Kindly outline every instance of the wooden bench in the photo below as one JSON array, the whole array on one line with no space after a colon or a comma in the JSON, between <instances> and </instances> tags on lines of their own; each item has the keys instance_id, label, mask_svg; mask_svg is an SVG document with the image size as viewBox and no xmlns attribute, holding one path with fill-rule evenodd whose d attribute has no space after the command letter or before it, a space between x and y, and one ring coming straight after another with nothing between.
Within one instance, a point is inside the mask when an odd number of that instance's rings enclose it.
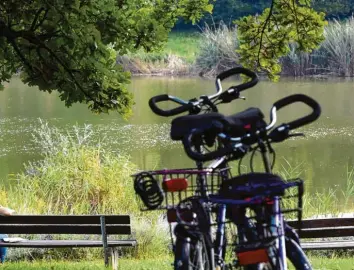
<instances>
[{"instance_id":1,"label":"wooden bench","mask_svg":"<svg viewBox=\"0 0 354 270\"><path fill-rule=\"evenodd\" d=\"M323 219L311 219L302 221L302 230L300 231L301 245L304 250L316 250L339 249L352 249L354 248L354 218L327 218ZM296 227L296 222L287 222L291 226ZM353 237L351 240L345 240L349 237ZM306 241L310 239L317 239L314 241Z\"/></svg>"},{"instance_id":2,"label":"wooden bench","mask_svg":"<svg viewBox=\"0 0 354 270\"><path fill-rule=\"evenodd\" d=\"M0 233L5 234L64 234L87 235L101 235L101 240L27 240L19 242L11 243L0 241L0 247L21 248L46 248L103 247L104 251L104 262L107 267L109 264L109 251L111 251L113 269L118 269L118 247L131 247L137 244L136 240L108 240L108 235L131 235L131 229L130 216L126 215L99 215L93 216L87 215L75 216L71 215L65 216L43 215L16 215L14 216L0 216Z\"/></svg>"}]
</instances>

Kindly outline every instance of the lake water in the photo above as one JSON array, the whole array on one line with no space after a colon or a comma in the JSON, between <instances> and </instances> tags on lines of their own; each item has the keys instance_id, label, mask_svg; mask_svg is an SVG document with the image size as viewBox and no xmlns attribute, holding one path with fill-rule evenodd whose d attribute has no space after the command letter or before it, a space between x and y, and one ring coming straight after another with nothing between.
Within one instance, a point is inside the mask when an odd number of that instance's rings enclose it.
<instances>
[{"instance_id":1,"label":"lake water","mask_svg":"<svg viewBox=\"0 0 354 270\"><path fill-rule=\"evenodd\" d=\"M105 147L116 152L123 151L131 155L132 161L142 169L154 169L170 167L179 168L193 166L193 162L186 157L180 143L170 141L169 136L169 124L172 118L163 118L153 114L148 107L148 99L154 95L166 93L188 99L204 94L212 94L215 90L213 81L199 78L136 77L129 87L135 96L134 115L126 122L118 114L103 115L94 115L83 105L75 105L67 109L55 93L51 94L40 92L37 88L24 85L18 78L14 78L0 94L0 177L7 180L7 175L21 172L24 163L40 158L38 146L33 143L31 134L34 128L39 126L39 118L61 129L69 128L76 124L80 126L91 124L96 132L102 137ZM219 107L222 113L231 114L252 106L260 107L268 119L269 109L276 100L293 93L304 93L314 98L321 104L323 112L320 119L315 123L305 127L301 130L307 134L306 138L293 139L274 146L277 153L277 169L281 170L283 165L287 171L299 171L306 181L310 191L321 190L329 187L346 186L347 172L354 167L354 82L350 80L302 80L284 79L278 83L261 82L255 87L245 92L246 101L241 100ZM301 105L294 105L283 110L278 123L290 120L302 115L305 107Z\"/></svg>"}]
</instances>

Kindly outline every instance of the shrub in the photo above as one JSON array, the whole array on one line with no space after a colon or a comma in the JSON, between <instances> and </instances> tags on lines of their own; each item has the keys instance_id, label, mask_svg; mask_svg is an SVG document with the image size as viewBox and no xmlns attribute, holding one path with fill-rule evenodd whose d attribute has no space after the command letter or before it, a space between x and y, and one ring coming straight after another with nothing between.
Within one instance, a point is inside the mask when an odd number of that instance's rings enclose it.
<instances>
[{"instance_id":1,"label":"shrub","mask_svg":"<svg viewBox=\"0 0 354 270\"><path fill-rule=\"evenodd\" d=\"M350 17L346 22L340 22L335 20L326 27L324 35L325 35L325 40L322 45L322 47L325 51L329 60L329 66L331 66L331 71L341 76L354 76L354 17Z\"/></svg>"},{"instance_id":2,"label":"shrub","mask_svg":"<svg viewBox=\"0 0 354 270\"><path fill-rule=\"evenodd\" d=\"M134 236L138 239L139 246L138 250L134 250L129 254L138 257L146 257L153 254L149 250L166 250L168 243L167 231L161 229L159 215L155 213L142 214L138 206L133 188L132 174L136 172L136 167L125 154L115 155L103 149L100 145L99 140L94 139L94 133L90 125L81 129L75 126L72 132L61 132L56 128L50 127L42 121L40 127L34 131L34 139L42 151L43 159L37 162L31 163L26 166L26 171L15 176L14 182L8 190L0 189L0 203L15 209L18 213L25 214L125 214L132 215ZM59 258L64 254L57 250ZM151 235L155 235L155 239L151 240Z\"/></svg>"},{"instance_id":3,"label":"shrub","mask_svg":"<svg viewBox=\"0 0 354 270\"><path fill-rule=\"evenodd\" d=\"M207 23L202 30L199 48L200 50L196 60L196 66L199 71L201 75L214 76L221 71L237 66L237 64L239 61L239 55L235 52L239 45L238 37L236 28L230 28L226 26L222 21L218 26L210 27Z\"/></svg>"}]
</instances>

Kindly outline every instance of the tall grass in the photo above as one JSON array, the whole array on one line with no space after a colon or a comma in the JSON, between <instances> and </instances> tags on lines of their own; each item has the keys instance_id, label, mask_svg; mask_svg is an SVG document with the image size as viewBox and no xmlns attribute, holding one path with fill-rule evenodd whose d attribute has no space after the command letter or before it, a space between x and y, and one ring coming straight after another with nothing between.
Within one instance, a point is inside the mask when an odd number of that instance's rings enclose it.
<instances>
[{"instance_id":1,"label":"tall grass","mask_svg":"<svg viewBox=\"0 0 354 270\"><path fill-rule=\"evenodd\" d=\"M164 254L168 245L168 235L166 229L158 215L154 213L142 214L138 206L133 188L133 182L130 175L136 172L136 166L129 161L129 157L123 154L113 154L103 149L98 139L94 139L94 132L90 126L76 127L69 131L63 132L54 127L50 127L42 121L40 127L34 131L34 138L42 152L43 159L39 161L28 164L24 172L14 176L12 185L7 189L0 187L0 204L15 209L20 214L57 214L61 215L82 214L130 214L133 219L133 235L139 242L138 248L131 250L130 255L137 257L145 257L154 256L159 253Z\"/></svg>"},{"instance_id":2,"label":"tall grass","mask_svg":"<svg viewBox=\"0 0 354 270\"><path fill-rule=\"evenodd\" d=\"M311 53L298 52L296 44L290 44L290 50L289 54L281 59L282 71L284 75L298 76L317 75L354 76L354 16L343 22L334 20L326 27L324 33L325 39L319 48ZM213 76L219 72L239 64L239 57L236 51L239 45L237 33L237 28L228 27L222 23L218 26L212 26L206 25L202 30L200 44L200 50L196 60L196 66L202 75L209 75Z\"/></svg>"},{"instance_id":3,"label":"tall grass","mask_svg":"<svg viewBox=\"0 0 354 270\"><path fill-rule=\"evenodd\" d=\"M313 194L306 194L305 197L304 212L306 217L337 216L341 216L353 213L354 209L354 205L353 201L354 197L354 168L348 169L347 170L346 184L344 188L338 187L333 188L328 188L320 192L317 192Z\"/></svg>"},{"instance_id":4,"label":"tall grass","mask_svg":"<svg viewBox=\"0 0 354 270\"><path fill-rule=\"evenodd\" d=\"M214 76L218 73L226 69L239 65L239 56L236 51L239 45L237 27L233 26L228 26L221 22L217 25L204 25L201 29L201 33L186 33L174 32L169 35L168 41L164 48L157 52L148 52L140 51L133 54L127 54L118 58L117 62L127 69L135 74L191 75ZM354 76L354 16L343 22L335 20L331 21L325 29L325 39L319 48L311 53L298 52L296 44L290 44L290 51L288 55L280 59L283 75L298 76Z\"/></svg>"},{"instance_id":5,"label":"tall grass","mask_svg":"<svg viewBox=\"0 0 354 270\"><path fill-rule=\"evenodd\" d=\"M207 23L202 30L201 34L201 38L199 46L200 50L197 56L196 61L196 65L197 69L202 75L211 76L215 76L215 74L219 72L236 66L239 61L239 56L236 52L237 47L238 49L239 44L237 32L237 28L230 28L222 22L218 25L209 26Z\"/></svg>"},{"instance_id":6,"label":"tall grass","mask_svg":"<svg viewBox=\"0 0 354 270\"><path fill-rule=\"evenodd\" d=\"M321 47L325 52L329 60L328 63L331 67L331 71L341 76L354 76L354 17L350 17L346 22L341 22L334 20L327 26L324 33L325 39Z\"/></svg>"},{"instance_id":7,"label":"tall grass","mask_svg":"<svg viewBox=\"0 0 354 270\"><path fill-rule=\"evenodd\" d=\"M313 218L317 217L330 216L334 217L352 213L354 209L354 205L353 201L354 197L354 168L347 168L346 183L344 187L329 187L325 189L310 193L305 187L305 192L303 196L303 216L306 218ZM276 172L279 175L284 179L302 178L304 171L304 164L302 163L296 165L292 164L285 159L284 159L280 167ZM283 200L284 208L293 209L297 207L297 200ZM286 195L293 195L297 194L293 188ZM305 186L306 184L309 179L305 179ZM295 218L295 215L290 215L290 217Z\"/></svg>"},{"instance_id":8,"label":"tall grass","mask_svg":"<svg viewBox=\"0 0 354 270\"><path fill-rule=\"evenodd\" d=\"M316 50L311 53L297 51L297 44L290 44L290 51L288 55L280 59L281 64L282 68L282 74L286 75L290 75L295 77L313 75L317 75L329 72L328 71L327 67L327 57L323 54L323 50Z\"/></svg>"},{"instance_id":9,"label":"tall grass","mask_svg":"<svg viewBox=\"0 0 354 270\"><path fill-rule=\"evenodd\" d=\"M40 127L34 130L34 140L37 144L42 154L42 160L28 164L25 171L13 177L10 188L0 187L0 204L17 210L18 214L130 214L133 219L133 237L138 240L138 248L126 251L125 255L137 258L154 258L160 255L164 256L170 252L168 248L169 238L166 223L159 213L142 213L136 200L130 175L136 171L136 166L129 161L129 157L123 154L113 154L101 147L100 136L89 126L75 127L71 130L64 132L49 126L46 122L41 122ZM329 214L340 214L340 209L353 210L354 182L354 169L347 169L347 183L344 189L331 189L313 194L306 193L304 199L304 217L310 217ZM12 250L10 255L13 259L27 257L48 257L52 258L71 257L91 258L101 254L102 249L91 252L91 249L79 250L74 253L70 250L45 252L41 250L30 250L30 253ZM287 179L301 176L304 169L302 164L293 166L286 160L277 172Z\"/></svg>"},{"instance_id":10,"label":"tall grass","mask_svg":"<svg viewBox=\"0 0 354 270\"><path fill-rule=\"evenodd\" d=\"M289 55L281 59L283 70L283 74L296 76L315 75L332 75L345 77L354 76L354 17L351 17L347 20L342 22L335 20L331 21L324 31L325 39L319 48L310 54L306 53L301 53L296 50L296 45L290 45L291 49Z\"/></svg>"},{"instance_id":11,"label":"tall grass","mask_svg":"<svg viewBox=\"0 0 354 270\"><path fill-rule=\"evenodd\" d=\"M19 174L12 180L16 182L7 192L12 196L3 196L0 200L2 204L7 204L21 213L62 214L75 214L120 213L124 214L138 211L131 183L130 175L136 170L135 165L130 162L128 157L124 155L114 155L102 149L99 142L92 142L93 132L90 126L85 126L82 130L75 126L71 133L64 133L55 128L49 127L46 123L42 123L39 129L35 130L34 140L40 145L44 159L37 162L28 164L25 172Z\"/></svg>"},{"instance_id":12,"label":"tall grass","mask_svg":"<svg viewBox=\"0 0 354 270\"><path fill-rule=\"evenodd\" d=\"M150 74L157 75L193 75L193 66L185 61L180 57L174 54L166 54L154 53L150 54L143 52L139 52L134 54L128 54L117 58L117 63L121 65L124 69L131 72L136 75L146 75Z\"/></svg>"}]
</instances>

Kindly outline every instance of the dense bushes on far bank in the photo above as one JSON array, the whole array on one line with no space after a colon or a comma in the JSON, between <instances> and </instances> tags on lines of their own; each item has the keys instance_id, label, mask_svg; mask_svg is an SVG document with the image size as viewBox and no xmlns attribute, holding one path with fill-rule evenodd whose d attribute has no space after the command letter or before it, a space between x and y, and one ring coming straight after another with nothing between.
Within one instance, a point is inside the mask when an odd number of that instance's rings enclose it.
<instances>
[{"instance_id":1,"label":"dense bushes on far bank","mask_svg":"<svg viewBox=\"0 0 354 270\"><path fill-rule=\"evenodd\" d=\"M136 55L127 55L118 59L118 62L134 74L182 75L191 75L212 76L221 71L237 65L239 62L239 56L236 51L239 45L236 28L231 28L222 23L216 27L205 26L200 34L191 33L173 33L170 37L169 41L164 51L151 54L144 53L140 53ZM354 76L354 18L350 17L347 21L341 22L334 20L325 28L325 40L318 49L310 53L303 53L297 52L295 44L290 45L290 52L287 56L280 59L282 67L282 75L291 76L329 76L350 77Z\"/></svg>"}]
</instances>

